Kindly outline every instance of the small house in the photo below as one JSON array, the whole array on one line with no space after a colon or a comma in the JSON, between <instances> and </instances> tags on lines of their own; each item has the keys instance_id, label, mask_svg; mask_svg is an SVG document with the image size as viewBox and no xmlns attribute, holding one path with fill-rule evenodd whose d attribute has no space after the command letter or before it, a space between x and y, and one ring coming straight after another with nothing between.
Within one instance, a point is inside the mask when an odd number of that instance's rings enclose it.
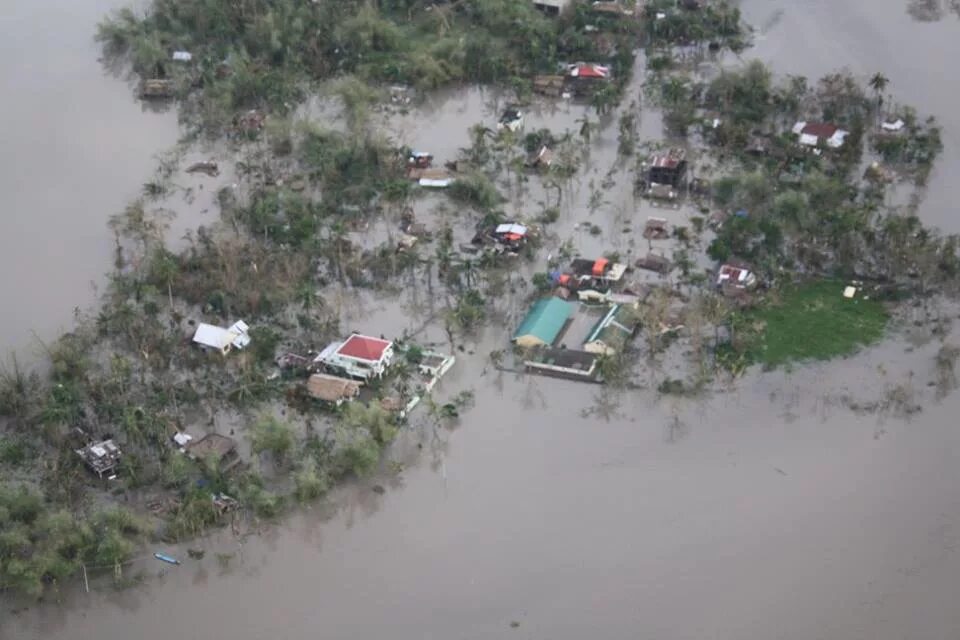
<instances>
[{"instance_id":1,"label":"small house","mask_svg":"<svg viewBox=\"0 0 960 640\"><path fill-rule=\"evenodd\" d=\"M881 123L881 129L884 133L893 134L899 133L903 131L906 125L905 121L899 117L895 119L888 119Z\"/></svg>"},{"instance_id":2,"label":"small house","mask_svg":"<svg viewBox=\"0 0 960 640\"><path fill-rule=\"evenodd\" d=\"M666 153L655 156L650 160L647 171L647 182L651 189L656 185L665 185L676 188L681 185L687 169L687 162L685 158L685 152L681 149L672 149Z\"/></svg>"},{"instance_id":3,"label":"small house","mask_svg":"<svg viewBox=\"0 0 960 640\"><path fill-rule=\"evenodd\" d=\"M719 288L724 289L735 289L744 290L752 288L758 283L757 279L754 273L745 265L732 263L722 264L719 270L716 283Z\"/></svg>"},{"instance_id":4,"label":"small house","mask_svg":"<svg viewBox=\"0 0 960 640\"><path fill-rule=\"evenodd\" d=\"M626 271L626 266L622 264L613 262L606 258L600 258L596 259L575 259L571 262L570 269L571 273L582 279L598 279L613 282L619 281Z\"/></svg>"},{"instance_id":5,"label":"small house","mask_svg":"<svg viewBox=\"0 0 960 640\"><path fill-rule=\"evenodd\" d=\"M653 271L662 275L669 273L672 267L670 260L664 256L652 253L648 253L645 257L637 259L634 264L638 268L646 270Z\"/></svg>"},{"instance_id":6,"label":"small house","mask_svg":"<svg viewBox=\"0 0 960 640\"><path fill-rule=\"evenodd\" d=\"M497 129L502 130L506 129L512 132L515 132L521 128L523 124L523 112L516 108L506 108L502 114L498 122Z\"/></svg>"},{"instance_id":7,"label":"small house","mask_svg":"<svg viewBox=\"0 0 960 640\"><path fill-rule=\"evenodd\" d=\"M481 228L471 241L473 245L493 245L498 248L513 252L519 252L527 243L529 231L528 227L522 224L514 222L506 222L485 229Z\"/></svg>"},{"instance_id":8,"label":"small house","mask_svg":"<svg viewBox=\"0 0 960 640\"><path fill-rule=\"evenodd\" d=\"M204 348L214 349L225 355L233 348L242 349L250 344L249 327L242 319L233 324L230 328L226 329L217 326L204 323L200 323L195 331L192 341Z\"/></svg>"},{"instance_id":9,"label":"small house","mask_svg":"<svg viewBox=\"0 0 960 640\"><path fill-rule=\"evenodd\" d=\"M577 305L555 297L538 300L532 307L512 337L512 341L519 346L527 348L541 346L552 346L564 329L576 309Z\"/></svg>"},{"instance_id":10,"label":"small house","mask_svg":"<svg viewBox=\"0 0 960 640\"><path fill-rule=\"evenodd\" d=\"M610 309L594 326L584 340L582 348L585 352L603 355L611 355L621 351L633 336L637 327L635 320L626 318L625 307L615 303Z\"/></svg>"},{"instance_id":11,"label":"small house","mask_svg":"<svg viewBox=\"0 0 960 640\"><path fill-rule=\"evenodd\" d=\"M186 448L187 455L196 460L209 460L218 464L221 471L227 472L237 466L241 461L236 447L236 443L232 438L215 433L211 433L198 440L189 443Z\"/></svg>"},{"instance_id":12,"label":"small house","mask_svg":"<svg viewBox=\"0 0 960 640\"><path fill-rule=\"evenodd\" d=\"M166 79L147 79L142 84L140 88L140 97L144 99L165 99L173 97L175 88L172 80Z\"/></svg>"},{"instance_id":13,"label":"small house","mask_svg":"<svg viewBox=\"0 0 960 640\"><path fill-rule=\"evenodd\" d=\"M646 222L643 234L643 238L650 240L661 240L669 237L668 221L664 218L654 217L649 217Z\"/></svg>"},{"instance_id":14,"label":"small house","mask_svg":"<svg viewBox=\"0 0 960 640\"><path fill-rule=\"evenodd\" d=\"M553 152L548 146L542 146L539 150L531 154L528 158L526 163L528 167L546 170L549 169L553 161Z\"/></svg>"},{"instance_id":15,"label":"small house","mask_svg":"<svg viewBox=\"0 0 960 640\"><path fill-rule=\"evenodd\" d=\"M579 62L567 65L566 74L568 79L574 80L597 81L607 81L611 79L611 66L594 63Z\"/></svg>"},{"instance_id":16,"label":"small house","mask_svg":"<svg viewBox=\"0 0 960 640\"><path fill-rule=\"evenodd\" d=\"M590 95L612 79L611 66L594 63L578 62L572 64L568 64L564 69L566 84L566 90L578 96Z\"/></svg>"},{"instance_id":17,"label":"small house","mask_svg":"<svg viewBox=\"0 0 960 640\"><path fill-rule=\"evenodd\" d=\"M326 374L314 374L308 379L306 387L308 393L312 398L338 406L344 402L352 400L360 394L360 384L354 381Z\"/></svg>"},{"instance_id":18,"label":"small house","mask_svg":"<svg viewBox=\"0 0 960 640\"><path fill-rule=\"evenodd\" d=\"M366 380L375 377L381 377L392 362L394 354L393 343L387 340L357 334L353 334L345 341L332 343L317 355L314 361L315 366L319 366L350 377Z\"/></svg>"},{"instance_id":19,"label":"small house","mask_svg":"<svg viewBox=\"0 0 960 640\"><path fill-rule=\"evenodd\" d=\"M114 472L119 464L122 454L120 449L111 438L103 441L87 445L88 446L75 450L76 454L81 458L88 468L102 478L107 474L110 478L115 477Z\"/></svg>"},{"instance_id":20,"label":"small house","mask_svg":"<svg viewBox=\"0 0 960 640\"><path fill-rule=\"evenodd\" d=\"M552 15L558 15L573 4L573 0L533 0L533 5L537 8L546 13Z\"/></svg>"},{"instance_id":21,"label":"small house","mask_svg":"<svg viewBox=\"0 0 960 640\"><path fill-rule=\"evenodd\" d=\"M798 142L802 145L813 147L819 147L825 145L831 148L838 148L842 146L846 137L850 133L832 124L824 123L799 121L795 124L792 131L798 136Z\"/></svg>"},{"instance_id":22,"label":"small house","mask_svg":"<svg viewBox=\"0 0 960 640\"><path fill-rule=\"evenodd\" d=\"M424 169L432 166L433 157L431 153L419 151L411 151L408 157L407 163L408 167Z\"/></svg>"}]
</instances>

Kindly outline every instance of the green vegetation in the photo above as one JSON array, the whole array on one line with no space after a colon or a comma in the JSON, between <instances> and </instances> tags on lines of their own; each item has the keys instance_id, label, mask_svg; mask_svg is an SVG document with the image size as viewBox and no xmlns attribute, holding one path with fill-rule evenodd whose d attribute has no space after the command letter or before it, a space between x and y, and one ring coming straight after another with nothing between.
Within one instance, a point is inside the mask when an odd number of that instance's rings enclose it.
<instances>
[{"instance_id":1,"label":"green vegetation","mask_svg":"<svg viewBox=\"0 0 960 640\"><path fill-rule=\"evenodd\" d=\"M189 3L155 0L142 16L130 8L119 11L101 24L97 36L108 58L127 60L139 78L173 80L176 96L196 98L183 103L187 113L198 115L206 133L223 132L237 112L260 107L284 113L304 98L311 82L351 73L364 83L406 83L425 90L463 82L504 83L554 69L559 61L583 59L614 62L616 76L626 79L630 71L634 37L627 21L612 21L607 26L614 44L599 48L602 42L590 37L585 27L598 21L585 6L560 20L546 17L530 3L511 0L467 0L429 5L413 0L393 0L376 3L334 0L315 1L201 0ZM171 60L171 50L188 50L193 56L189 64Z\"/></svg>"},{"instance_id":2,"label":"green vegetation","mask_svg":"<svg viewBox=\"0 0 960 640\"><path fill-rule=\"evenodd\" d=\"M812 360L824 360L853 353L860 347L879 341L883 334L889 315L880 301L859 295L849 300L842 295L846 283L833 280L826 280L797 285L789 285L778 291L768 293L766 301L755 308L735 314L732 324L734 330L733 351L744 355L749 362L757 362L772 368L793 361Z\"/></svg>"},{"instance_id":3,"label":"green vegetation","mask_svg":"<svg viewBox=\"0 0 960 640\"><path fill-rule=\"evenodd\" d=\"M34 597L39 597L49 588L55 589L84 566L97 571L108 569L119 575L119 567L132 557L143 534L143 527L131 514L118 508L97 512L79 520L65 509L52 508L39 493L24 486L0 484L0 590L9 588Z\"/></svg>"}]
</instances>

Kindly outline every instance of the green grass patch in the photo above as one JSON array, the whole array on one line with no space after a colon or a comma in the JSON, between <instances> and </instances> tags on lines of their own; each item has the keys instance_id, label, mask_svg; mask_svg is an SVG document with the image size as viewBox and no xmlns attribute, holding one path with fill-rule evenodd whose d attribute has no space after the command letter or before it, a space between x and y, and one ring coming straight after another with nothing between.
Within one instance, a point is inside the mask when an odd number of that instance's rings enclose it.
<instances>
[{"instance_id":1,"label":"green grass patch","mask_svg":"<svg viewBox=\"0 0 960 640\"><path fill-rule=\"evenodd\" d=\"M735 319L735 350L744 356L749 363L761 363L770 368L793 361L814 360L826 360L852 353L862 346L877 342L883 334L889 317L882 303L873 299L865 299L858 294L854 299L843 298L844 282L831 280L814 282L785 288L769 296L761 306L738 314Z\"/></svg>"}]
</instances>

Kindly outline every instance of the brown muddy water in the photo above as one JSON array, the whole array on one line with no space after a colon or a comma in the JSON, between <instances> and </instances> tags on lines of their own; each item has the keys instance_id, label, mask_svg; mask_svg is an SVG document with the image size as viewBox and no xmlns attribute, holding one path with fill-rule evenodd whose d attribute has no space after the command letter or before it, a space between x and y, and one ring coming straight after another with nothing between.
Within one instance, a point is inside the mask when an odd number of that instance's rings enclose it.
<instances>
[{"instance_id":1,"label":"brown muddy water","mask_svg":"<svg viewBox=\"0 0 960 640\"><path fill-rule=\"evenodd\" d=\"M755 45L744 53L745 58L758 58L771 64L777 73L806 75L813 80L842 67L865 79L880 71L891 80L886 92L894 104L903 103L915 106L921 116L934 115L942 125L943 155L938 159L919 213L924 222L952 233L960 232L960 216L957 209L960 187L956 178L960 170L960 75L955 67L960 55L960 11L949 8L957 4L951 0L808 0L799 3L776 0L744 0L741 4L745 20L756 27Z\"/></svg>"},{"instance_id":2,"label":"brown muddy water","mask_svg":"<svg viewBox=\"0 0 960 640\"><path fill-rule=\"evenodd\" d=\"M0 191L4 203L0 224L0 328L4 361L11 350L31 360L37 347L37 338L48 341L73 326L73 310L88 307L110 266L112 239L105 225L109 217L122 209L154 171L155 154L175 143L179 132L175 114L147 112L131 99L131 87L104 72L93 37L97 22L110 10L129 3L112 0L8 0L0 5L0 78L5 89L0 121Z\"/></svg>"},{"instance_id":3,"label":"brown muddy water","mask_svg":"<svg viewBox=\"0 0 960 640\"><path fill-rule=\"evenodd\" d=\"M515 319L509 318L458 354L458 364L440 385L445 394L472 388L477 402L454 429L435 426L422 411L389 456L404 467L337 491L330 500L242 540L226 530L190 545L207 551L203 560L188 560L185 547L163 549L185 560L176 568L146 558L126 572L145 571L144 585L119 592L97 581L90 594L71 588L63 604L26 608L0 601L0 639L100 638L104 640L374 638L614 638L943 639L960 637L960 490L960 394L936 400L934 358L940 342L898 324L890 341L846 360L787 371L752 373L727 389L697 400L655 396L647 391L612 392L597 386L492 371L484 354L503 347ZM890 44L908 35L921 51L955 51L959 26L949 20L918 25L898 3L809 1L799 6L748 0L744 8L760 37L750 55L773 61L778 71L819 75L845 65L865 76L880 69L892 79L891 91L942 119L946 149L919 215L953 231L949 172L957 167L959 123L950 103L952 88L932 74L910 73L910 61L929 63L919 52ZM613 117L597 132L584 179L568 188L552 242L572 237L585 256L609 249L646 252L630 243L653 210L633 199L628 170L615 165L617 126ZM441 157L468 143L466 128L479 121L495 122L497 98L467 89L427 105L438 117L393 119L394 134ZM392 335L422 325L429 313L388 300L374 299L344 315L351 329ZM571 104L531 115L527 124L574 129L584 110ZM515 188L511 213L530 213L545 196L535 182ZM643 114L641 138L659 137L659 119ZM584 217L600 221L600 236L576 231ZM603 200L592 217L583 211L598 189ZM678 224L691 212L675 209L662 214ZM436 198L417 202L419 216L437 205ZM215 554L235 554L223 564Z\"/></svg>"}]
</instances>

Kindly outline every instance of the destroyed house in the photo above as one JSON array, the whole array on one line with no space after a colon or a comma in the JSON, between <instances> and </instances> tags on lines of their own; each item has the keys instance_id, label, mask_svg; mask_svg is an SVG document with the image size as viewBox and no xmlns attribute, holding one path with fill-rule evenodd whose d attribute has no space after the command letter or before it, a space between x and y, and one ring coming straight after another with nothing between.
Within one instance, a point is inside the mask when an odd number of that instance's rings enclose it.
<instances>
[{"instance_id":1,"label":"destroyed house","mask_svg":"<svg viewBox=\"0 0 960 640\"><path fill-rule=\"evenodd\" d=\"M198 440L189 443L186 448L187 454L195 460L209 460L218 464L221 471L226 472L232 469L241 462L236 447L236 443L232 438L215 433L211 433Z\"/></svg>"},{"instance_id":2,"label":"destroyed house","mask_svg":"<svg viewBox=\"0 0 960 640\"><path fill-rule=\"evenodd\" d=\"M517 131L523 124L523 114L519 109L510 107L504 110L498 122L497 128L500 130L506 129L512 131Z\"/></svg>"},{"instance_id":3,"label":"destroyed house","mask_svg":"<svg viewBox=\"0 0 960 640\"><path fill-rule=\"evenodd\" d=\"M481 229L474 237L472 243L476 245L493 244L512 251L518 251L525 245L528 238L529 229L524 225L513 222L508 222L489 227L485 230Z\"/></svg>"},{"instance_id":4,"label":"destroyed house","mask_svg":"<svg viewBox=\"0 0 960 640\"><path fill-rule=\"evenodd\" d=\"M315 359L314 364L351 377L366 380L375 377L381 377L392 362L394 353L392 341L356 334L352 334L346 341L330 343Z\"/></svg>"},{"instance_id":5,"label":"destroyed house","mask_svg":"<svg viewBox=\"0 0 960 640\"><path fill-rule=\"evenodd\" d=\"M679 150L671 150L668 154L653 157L650 162L647 173L647 181L651 186L656 185L668 185L674 187L678 187L681 183L685 175L687 164L684 153Z\"/></svg>"},{"instance_id":6,"label":"destroyed house","mask_svg":"<svg viewBox=\"0 0 960 640\"><path fill-rule=\"evenodd\" d=\"M121 457L121 451L111 438L97 443L90 444L74 452L81 458L88 468L102 478L109 473L111 478L113 473L119 464Z\"/></svg>"}]
</instances>

